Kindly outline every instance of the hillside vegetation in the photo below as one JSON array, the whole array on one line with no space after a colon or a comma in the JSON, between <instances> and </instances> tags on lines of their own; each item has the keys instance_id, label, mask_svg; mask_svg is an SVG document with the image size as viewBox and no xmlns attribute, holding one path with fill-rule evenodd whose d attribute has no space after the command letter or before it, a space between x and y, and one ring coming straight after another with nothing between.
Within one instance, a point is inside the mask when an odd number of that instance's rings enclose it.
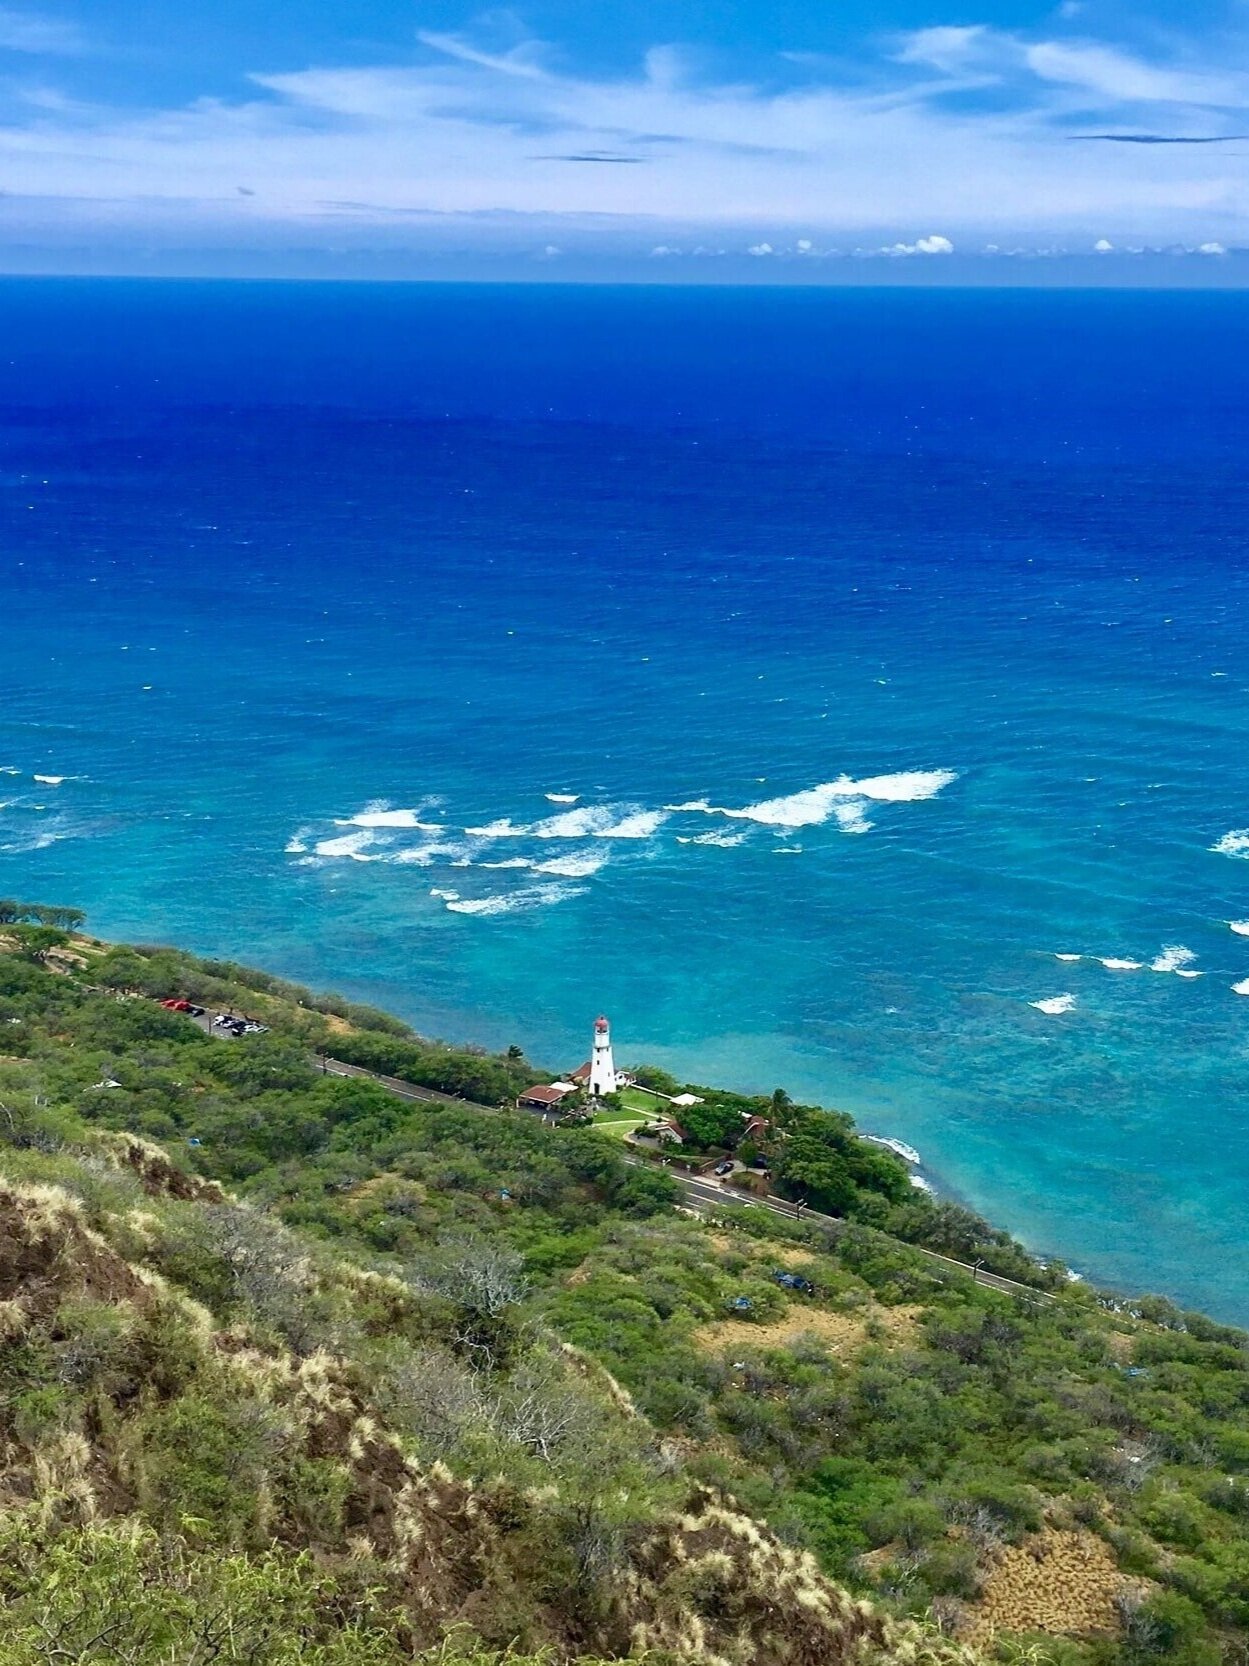
<instances>
[{"instance_id":1,"label":"hillside vegetation","mask_svg":"<svg viewBox=\"0 0 1249 1666\"><path fill-rule=\"evenodd\" d=\"M543 1074L517 1060L422 1041L396 1021L253 973L159 949L110 949L44 924L0 924L0 1663L347 1662L548 1651L557 1659L651 1656L742 1665L994 1658L1069 1666L1243 1660L1249 1639L1249 1354L1243 1334L1152 1299L1126 1305L1047 1274L973 1218L905 1196L894 1163L855 1139L845 1118L774 1102L807 1184L847 1185L837 1234L741 1205L692 1219L668 1174L626 1164L618 1143L587 1128L549 1129L522 1112L402 1100L374 1081L322 1075L315 1054L387 1047L386 1071L497 1103ZM896 1236L983 1244L1048 1292L1008 1297L924 1259ZM221 1041L149 997L175 994L254 1013L271 1033ZM741 1115L735 1095L706 1098Z\"/></svg>"}]
</instances>

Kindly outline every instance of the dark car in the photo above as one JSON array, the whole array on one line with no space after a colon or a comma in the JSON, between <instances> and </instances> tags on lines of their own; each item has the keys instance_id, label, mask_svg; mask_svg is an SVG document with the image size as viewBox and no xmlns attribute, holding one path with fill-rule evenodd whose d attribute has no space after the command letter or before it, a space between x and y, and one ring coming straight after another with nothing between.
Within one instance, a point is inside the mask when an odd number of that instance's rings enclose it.
<instances>
[{"instance_id":1,"label":"dark car","mask_svg":"<svg viewBox=\"0 0 1249 1666\"><path fill-rule=\"evenodd\" d=\"M778 1270L774 1271L772 1275L775 1281L783 1287L795 1290L813 1296L815 1288L811 1281L799 1275Z\"/></svg>"},{"instance_id":2,"label":"dark car","mask_svg":"<svg viewBox=\"0 0 1249 1666\"><path fill-rule=\"evenodd\" d=\"M733 1159L725 1158L715 1165L714 1172L717 1176L724 1176L732 1172L734 1167Z\"/></svg>"}]
</instances>

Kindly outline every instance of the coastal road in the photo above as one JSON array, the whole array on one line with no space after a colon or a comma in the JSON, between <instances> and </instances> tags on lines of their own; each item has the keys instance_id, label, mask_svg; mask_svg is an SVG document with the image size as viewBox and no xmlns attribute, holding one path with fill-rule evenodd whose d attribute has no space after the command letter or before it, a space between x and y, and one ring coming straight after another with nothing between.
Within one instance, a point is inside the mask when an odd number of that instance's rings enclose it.
<instances>
[{"instance_id":1,"label":"coastal road","mask_svg":"<svg viewBox=\"0 0 1249 1666\"><path fill-rule=\"evenodd\" d=\"M716 1181L675 1173L669 1168L663 1171L683 1189L688 1204L699 1212L712 1207L764 1207L788 1219L795 1219L794 1204L775 1198L742 1198ZM497 1109L441 1094L325 1056L323 1062L325 1074L373 1080L402 1098L481 1110ZM1054 1298L1048 1293L921 1247L890 1238L892 1242L948 1269L970 1276L972 1280L1007 1294L1050 1301ZM803 1207L799 1218L835 1238L846 1223ZM643 1158L625 1153L624 1160L632 1166L653 1169L656 1165Z\"/></svg>"},{"instance_id":2,"label":"coastal road","mask_svg":"<svg viewBox=\"0 0 1249 1666\"><path fill-rule=\"evenodd\" d=\"M663 1171L683 1189L687 1203L699 1213L709 1208L762 1207L789 1219L800 1218L803 1223L814 1225L835 1239L847 1223L804 1207L797 1218L794 1204L771 1197L742 1198L716 1181L677 1173L668 1168ZM323 1055L317 1055L324 1075L371 1080L404 1100L497 1113L498 1108L444 1094ZM893 1243L1005 1294L1050 1302L1052 1294L884 1234ZM207 1034L221 1040L234 1039L229 1034L213 1028L210 1016L194 1020ZM639 1168L655 1168L654 1164L643 1158L625 1153L624 1161Z\"/></svg>"},{"instance_id":3,"label":"coastal road","mask_svg":"<svg viewBox=\"0 0 1249 1666\"><path fill-rule=\"evenodd\" d=\"M701 1213L708 1208L741 1207L763 1207L788 1219L816 1226L835 1239L848 1223L803 1207L799 1216L793 1203L771 1197L741 1198L714 1181L672 1173L668 1169L669 1176L683 1187L688 1203ZM973 1281L1011 1295L1052 1302L1052 1294L943 1255L928 1249L881 1234L892 1242L944 1267L969 1276ZM626 1155L625 1161L640 1167L654 1167L642 1159Z\"/></svg>"}]
</instances>

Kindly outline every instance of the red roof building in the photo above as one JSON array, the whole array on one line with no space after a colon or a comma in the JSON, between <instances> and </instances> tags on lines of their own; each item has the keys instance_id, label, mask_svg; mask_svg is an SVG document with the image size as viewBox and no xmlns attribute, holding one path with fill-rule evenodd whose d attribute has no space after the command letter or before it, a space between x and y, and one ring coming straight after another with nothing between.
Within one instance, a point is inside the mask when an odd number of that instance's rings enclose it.
<instances>
[{"instance_id":1,"label":"red roof building","mask_svg":"<svg viewBox=\"0 0 1249 1666\"><path fill-rule=\"evenodd\" d=\"M539 1085L526 1089L518 1096L517 1105L522 1108L549 1110L560 1105L567 1095L575 1090L570 1084Z\"/></svg>"}]
</instances>

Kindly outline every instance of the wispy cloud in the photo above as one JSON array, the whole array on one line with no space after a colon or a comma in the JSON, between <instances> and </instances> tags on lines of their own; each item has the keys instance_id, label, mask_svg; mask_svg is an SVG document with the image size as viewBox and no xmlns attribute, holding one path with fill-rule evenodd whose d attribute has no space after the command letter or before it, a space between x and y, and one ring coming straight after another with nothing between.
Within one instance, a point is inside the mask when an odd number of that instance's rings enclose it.
<instances>
[{"instance_id":1,"label":"wispy cloud","mask_svg":"<svg viewBox=\"0 0 1249 1666\"><path fill-rule=\"evenodd\" d=\"M48 15L0 6L0 51L39 55L73 55L85 51L85 38L76 25Z\"/></svg>"},{"instance_id":2,"label":"wispy cloud","mask_svg":"<svg viewBox=\"0 0 1249 1666\"><path fill-rule=\"evenodd\" d=\"M862 253L947 256L952 246L1058 246L1069 236L1088 249L1103 234L1133 245L1231 245L1249 203L1245 173L1219 144L1249 129L1249 77L1192 47L1159 63L1057 25L1043 36L960 22L866 43L853 65L793 56L761 64L753 82L708 79L684 51L659 42L630 71L579 74L550 43L518 38L505 50L490 50L468 35L424 32L409 63L343 66L330 63L254 73L242 97L199 99L178 108L131 111L40 94L13 105L0 135L0 160L31 196L4 201L0 227L74 222L78 203L113 204L113 222L182 235L194 219L205 235L247 241L270 228L377 224L419 238L424 227L456 221L542 251L554 226L565 253L578 237L631 242L641 256L722 246L811 258L837 236ZM14 16L0 10L0 45Z\"/></svg>"}]
</instances>

